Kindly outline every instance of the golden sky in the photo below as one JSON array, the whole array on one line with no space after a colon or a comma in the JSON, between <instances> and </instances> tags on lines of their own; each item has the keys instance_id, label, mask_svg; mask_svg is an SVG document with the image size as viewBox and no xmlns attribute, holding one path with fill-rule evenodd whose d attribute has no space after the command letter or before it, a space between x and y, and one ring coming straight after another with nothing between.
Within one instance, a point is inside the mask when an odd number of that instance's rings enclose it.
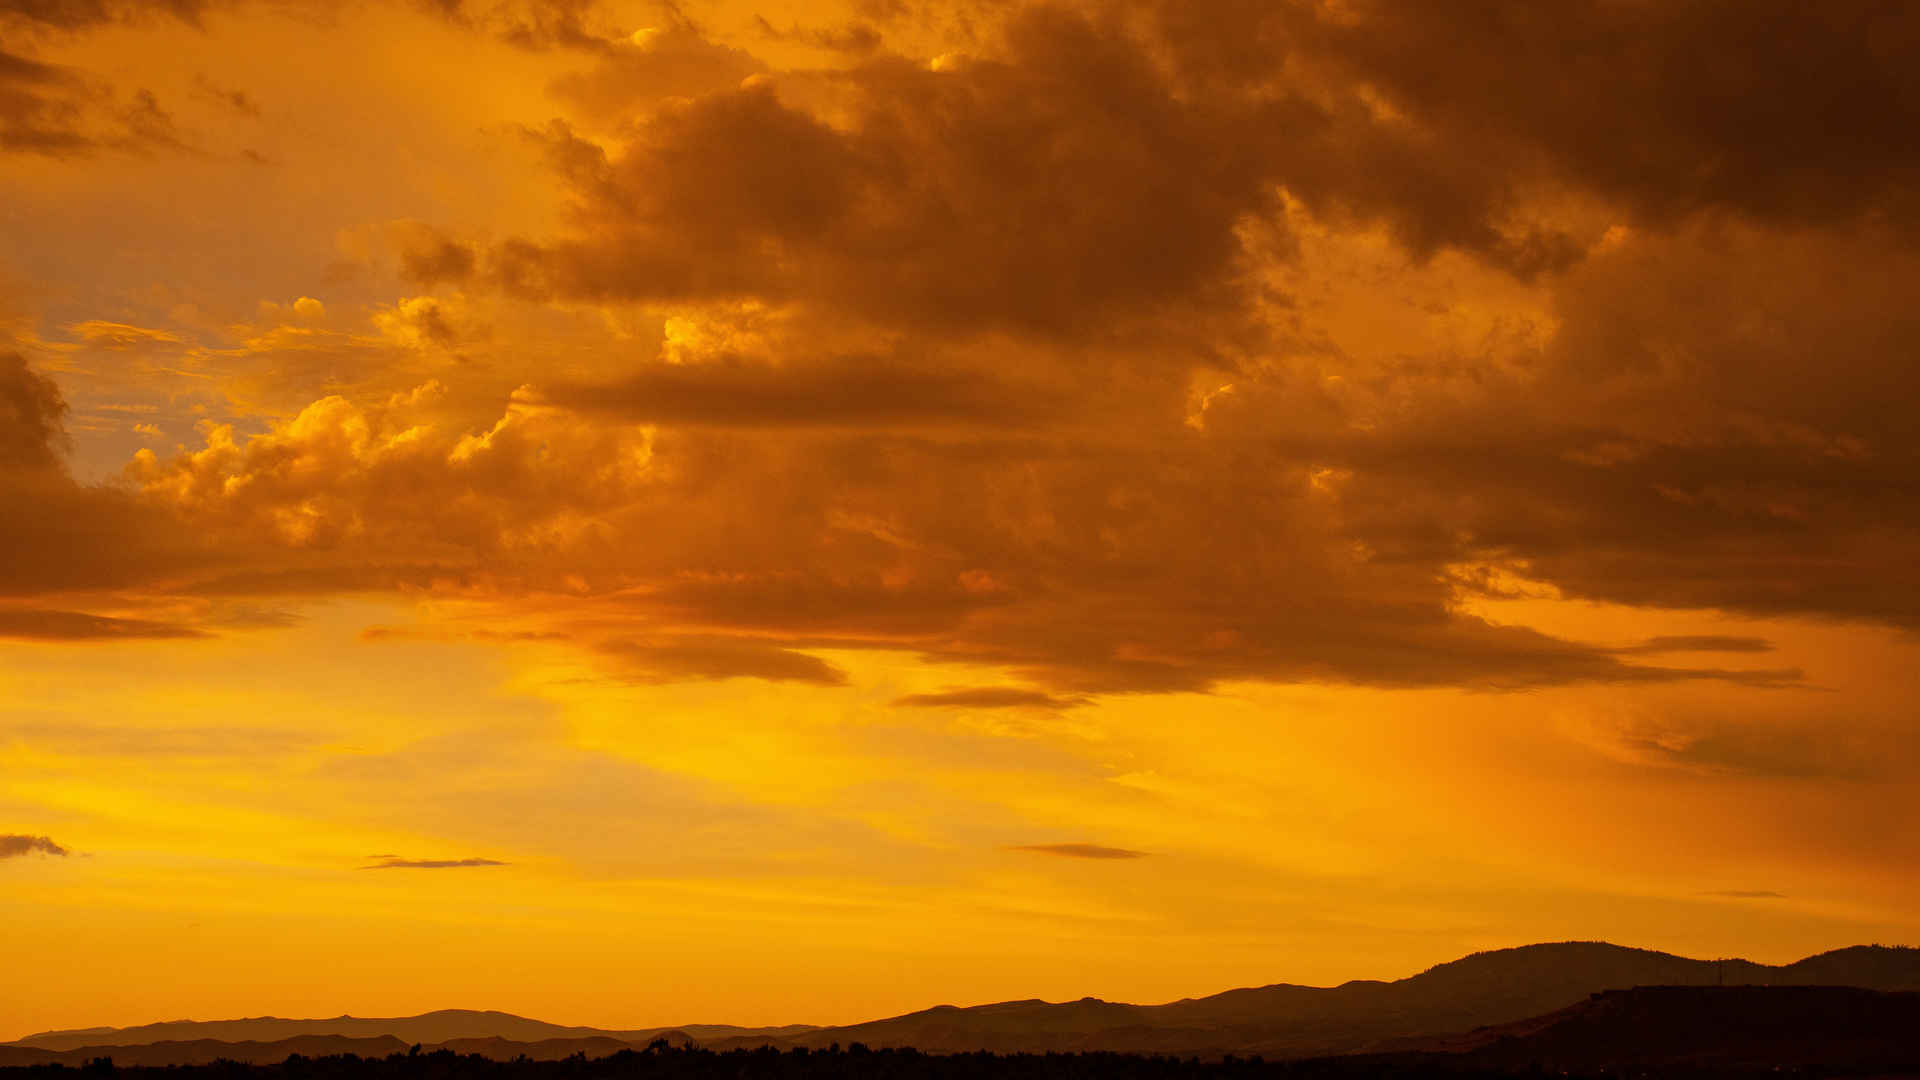
<instances>
[{"instance_id":1,"label":"golden sky","mask_svg":"<svg viewBox=\"0 0 1920 1080\"><path fill-rule=\"evenodd\" d=\"M0 0L0 955L0 1039L50 1027L252 1015L390 1015L471 1006L599 1025L852 1021L931 1005L1033 997L1160 1001L1242 985L1398 977L1474 949L1574 938L1778 962L1849 943L1920 941L1920 484L1919 9L1866 3L1331 0L971 0Z\"/></svg>"}]
</instances>

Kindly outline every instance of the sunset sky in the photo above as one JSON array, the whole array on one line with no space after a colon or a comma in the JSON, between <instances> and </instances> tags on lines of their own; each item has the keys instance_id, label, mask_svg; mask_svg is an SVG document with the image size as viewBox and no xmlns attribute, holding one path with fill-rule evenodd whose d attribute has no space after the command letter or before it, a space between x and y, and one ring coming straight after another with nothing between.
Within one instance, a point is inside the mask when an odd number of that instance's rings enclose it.
<instances>
[{"instance_id":1,"label":"sunset sky","mask_svg":"<svg viewBox=\"0 0 1920 1080\"><path fill-rule=\"evenodd\" d=\"M0 969L0 1040L46 1028L253 1015L393 1015L467 1006L598 1025L831 1022L1007 998L1167 1000L1247 985L1400 977L1475 949L1575 938L1777 962L1852 943L1920 940L1920 5L1774 0L1127 0L0 0Z\"/></svg>"}]
</instances>

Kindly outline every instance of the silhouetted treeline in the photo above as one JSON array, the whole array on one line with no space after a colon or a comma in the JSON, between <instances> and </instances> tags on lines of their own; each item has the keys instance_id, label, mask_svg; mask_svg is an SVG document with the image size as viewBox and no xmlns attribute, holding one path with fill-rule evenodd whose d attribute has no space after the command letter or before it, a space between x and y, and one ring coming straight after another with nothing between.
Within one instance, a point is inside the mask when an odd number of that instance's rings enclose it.
<instances>
[{"instance_id":1,"label":"silhouetted treeline","mask_svg":"<svg viewBox=\"0 0 1920 1080\"><path fill-rule=\"evenodd\" d=\"M1736 1077L1800 1078L1885 1076L1886 1066L1813 1067L1801 1066L1707 1067L1670 1065L1567 1072L1541 1063L1510 1069L1490 1069L1436 1055L1272 1061L1231 1056L1218 1060L1098 1052L1065 1054L928 1054L909 1049L871 1050L859 1044L822 1050L738 1050L716 1052L661 1043L643 1052L629 1050L596 1059L580 1055L555 1061L497 1060L445 1050L367 1058L352 1055L312 1058L295 1055L280 1064L256 1065L225 1061L202 1065L116 1068L110 1059L97 1059L79 1067L56 1064L0 1068L0 1080L335 1080L1408 1080L1419 1077L1471 1080L1478 1078L1581 1078L1585 1080L1681 1080Z\"/></svg>"}]
</instances>

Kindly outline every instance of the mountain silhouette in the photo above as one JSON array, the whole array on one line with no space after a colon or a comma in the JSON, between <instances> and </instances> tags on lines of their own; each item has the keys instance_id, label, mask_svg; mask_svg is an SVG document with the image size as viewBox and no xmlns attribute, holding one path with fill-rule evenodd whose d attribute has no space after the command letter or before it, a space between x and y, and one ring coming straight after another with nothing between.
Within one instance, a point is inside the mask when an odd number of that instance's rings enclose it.
<instances>
[{"instance_id":1,"label":"mountain silhouette","mask_svg":"<svg viewBox=\"0 0 1920 1080\"><path fill-rule=\"evenodd\" d=\"M257 1054L321 1056L346 1050L278 1049L305 1039L389 1040L403 1050L415 1044L508 1060L521 1054L546 1061L585 1051L590 1057L644 1047L656 1038L718 1050L759 1047L824 1049L830 1046L909 1047L932 1053L1105 1051L1210 1056L1229 1054L1295 1058L1398 1051L1431 1043L1436 1038L1538 1018L1594 1000L1593 995L1639 987L1839 986L1881 991L1920 991L1920 949L1865 946L1841 949L1778 967L1741 960L1705 961L1597 942L1567 942L1476 953L1398 981L1355 981L1328 988L1280 984L1155 1005L1135 1005L1088 998L1060 1004L1028 999L964 1008L946 1005L890 1018L836 1027L745 1028L719 1024L620 1030L560 1026L500 1012L448 1010L411 1017L295 1020L267 1017L211 1022L177 1021L122 1029L96 1028L43 1032L0 1047L0 1064L31 1064L53 1058L77 1064L101 1055L130 1063L253 1058Z\"/></svg>"},{"instance_id":2,"label":"mountain silhouette","mask_svg":"<svg viewBox=\"0 0 1920 1080\"><path fill-rule=\"evenodd\" d=\"M1463 1031L1525 1019L1569 1006L1602 991L1653 985L1848 985L1881 990L1920 990L1920 949L1853 947L1777 967L1740 960L1704 961L1603 943L1569 942L1476 953L1395 982L1353 981L1329 989L1281 984L1150 1006L1111 1003L1089 998L1067 1003L1017 1001L967 1008L943 1006L882 1020L821 1029L783 1038L755 1037L701 1040L712 1049L760 1045L822 1047L860 1042L872 1047L913 1047L927 1052L1108 1051L1184 1054L1261 1054L1268 1057L1303 1057L1356 1053L1391 1045L1393 1040Z\"/></svg>"},{"instance_id":3,"label":"mountain silhouette","mask_svg":"<svg viewBox=\"0 0 1920 1080\"><path fill-rule=\"evenodd\" d=\"M716 1024L620 1030L558 1025L497 1011L441 1010L409 1017L379 1018L344 1016L321 1019L262 1017L217 1021L178 1020L124 1028L80 1028L36 1033L6 1045L62 1051L89 1047L142 1045L168 1041L274 1042L303 1036L332 1035L366 1038L389 1036L408 1044L432 1045L462 1039L496 1039L531 1044L548 1040L606 1038L643 1045L655 1038L681 1036L695 1039L751 1036L779 1037L812 1031L810 1024L755 1028Z\"/></svg>"},{"instance_id":4,"label":"mountain silhouette","mask_svg":"<svg viewBox=\"0 0 1920 1080\"><path fill-rule=\"evenodd\" d=\"M1876 991L1849 986L1723 986L1719 987L1658 986L1604 992L1554 1013L1436 1041L1424 1053L1371 1059L1384 1064L1447 1064L1459 1068L1506 1071L1538 1066L1550 1072L1584 1072L1635 1066L1676 1066L1736 1070L1815 1066L1841 1068L1920 1066L1920 993Z\"/></svg>"},{"instance_id":5,"label":"mountain silhouette","mask_svg":"<svg viewBox=\"0 0 1920 1080\"><path fill-rule=\"evenodd\" d=\"M271 1041L167 1040L144 1044L99 1045L60 1050L14 1044L0 1045L0 1067L51 1064L81 1066L96 1058L112 1058L117 1066L165 1066L206 1064L222 1060L254 1064L275 1064L295 1054L310 1058L350 1054L365 1058L381 1058L420 1046L423 1052L445 1050L462 1055L475 1054L502 1062L524 1057L534 1061L558 1061L581 1053L590 1058L604 1058L626 1050L640 1051L661 1038L672 1046L690 1048L698 1043L681 1029L662 1029L646 1040L625 1040L603 1036L551 1039L523 1042L497 1038L460 1038L434 1044L412 1044L389 1035L365 1038L339 1035L306 1035Z\"/></svg>"},{"instance_id":6,"label":"mountain silhouette","mask_svg":"<svg viewBox=\"0 0 1920 1080\"><path fill-rule=\"evenodd\" d=\"M213 1039L167 1040L143 1044L80 1048L62 1051L12 1044L0 1046L0 1066L60 1064L77 1067L96 1057L111 1057L118 1066L200 1065L225 1060L254 1064L280 1063L295 1054L312 1057L352 1054L363 1057L384 1057L390 1054L407 1052L410 1044L391 1036L363 1038L335 1035L308 1035L272 1041L226 1041Z\"/></svg>"}]
</instances>

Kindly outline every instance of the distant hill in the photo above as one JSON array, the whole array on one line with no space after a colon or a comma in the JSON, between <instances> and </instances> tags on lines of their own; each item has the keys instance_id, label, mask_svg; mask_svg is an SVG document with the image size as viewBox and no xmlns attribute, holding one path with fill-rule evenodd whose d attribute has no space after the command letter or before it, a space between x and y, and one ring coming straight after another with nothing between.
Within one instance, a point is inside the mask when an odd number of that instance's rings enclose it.
<instances>
[{"instance_id":1,"label":"distant hill","mask_svg":"<svg viewBox=\"0 0 1920 1080\"><path fill-rule=\"evenodd\" d=\"M1321 1057L1278 1065L1241 1057L1197 1061L1189 1056L1127 1057L1020 1054L987 1059L845 1045L838 1052L718 1054L692 1045L683 1033L661 1036L674 1048L659 1056L619 1040L597 1037L518 1042L500 1039L458 1040L418 1047L418 1059L400 1039L318 1035L267 1042L186 1041L59 1051L20 1046L0 1047L0 1066L84 1065L96 1057L111 1057L114 1066L167 1066L167 1076L187 1080L234 1080L236 1074L219 1061L269 1066L249 1074L264 1080L628 1080L639 1075L691 1080L1077 1080L1112 1076L1132 1080L1401 1080L1488 1077L1692 1077L1698 1080L1757 1080L1787 1076L1920 1077L1920 992L1824 986L1654 986L1601 992L1552 1013L1445 1037L1418 1040L1397 1052Z\"/></svg>"},{"instance_id":2,"label":"distant hill","mask_svg":"<svg viewBox=\"0 0 1920 1080\"><path fill-rule=\"evenodd\" d=\"M1436 1042L1427 1053L1375 1058L1379 1064L1448 1065L1460 1069L1506 1071L1539 1067L1550 1072L1681 1065L1724 1070L1762 1070L1788 1066L1920 1070L1920 993L1879 991L1839 986L1766 986L1684 987L1662 986L1605 992L1553 1013Z\"/></svg>"},{"instance_id":3,"label":"distant hill","mask_svg":"<svg viewBox=\"0 0 1920 1080\"><path fill-rule=\"evenodd\" d=\"M352 1054L364 1057L381 1057L409 1050L409 1044L390 1036L363 1038L332 1035L311 1035L272 1041L170 1040L138 1045L119 1045L59 1051L11 1044L0 1047L0 1066L55 1064L79 1066L96 1057L111 1057L117 1066L157 1066L209 1064L220 1059L255 1064L279 1063L294 1054L312 1057Z\"/></svg>"},{"instance_id":4,"label":"distant hill","mask_svg":"<svg viewBox=\"0 0 1920 1080\"><path fill-rule=\"evenodd\" d=\"M257 1064L277 1064L296 1054L311 1058L350 1054L366 1058L382 1058L420 1045L423 1052L446 1050L462 1055L475 1054L503 1062L523 1057L536 1061L556 1061L578 1054L600 1059L627 1050L641 1051L658 1038L676 1047L695 1047L697 1042L680 1029L664 1029L645 1042L597 1036L520 1042L498 1038L454 1039L435 1044L411 1044L391 1036L364 1038L335 1035L306 1035L271 1041L170 1040L144 1044L90 1046L65 1050L51 1050L14 1044L0 1046L0 1067L51 1064L80 1066L96 1058L111 1058L117 1066L160 1066L205 1064L220 1060Z\"/></svg>"},{"instance_id":5,"label":"distant hill","mask_svg":"<svg viewBox=\"0 0 1920 1080\"><path fill-rule=\"evenodd\" d=\"M254 1054L373 1053L368 1050L277 1049L304 1039L389 1040L403 1050L414 1044L506 1059L522 1055L548 1061L583 1051L593 1058L663 1038L716 1050L756 1047L911 1047L930 1052L1108 1051L1209 1056L1232 1054L1293 1058L1388 1052L1429 1044L1433 1038L1537 1018L1590 1001L1591 995L1637 987L1789 986L1828 985L1883 991L1920 991L1920 950L1864 946L1829 952L1777 968L1741 960L1704 961L1602 943L1558 943L1478 953L1394 982L1354 981L1330 989L1281 984L1156 1005L1135 1005L1088 998L1064 1003L1024 1000L963 1008L947 1005L886 1019L824 1029L802 1025L754 1029L715 1024L628 1030L565 1027L503 1013L449 1010L412 1017L293 1020L269 1017L209 1022L180 1021L129 1028L45 1032L0 1047L0 1064L34 1064L23 1056L57 1054L73 1064L102 1055L129 1062L149 1057L128 1048L153 1045L155 1058L259 1060ZM208 1046L247 1048L220 1054Z\"/></svg>"},{"instance_id":6,"label":"distant hill","mask_svg":"<svg viewBox=\"0 0 1920 1080\"><path fill-rule=\"evenodd\" d=\"M644 1045L655 1038L677 1034L701 1038L794 1036L814 1029L809 1025L752 1028L729 1025L685 1025L647 1029L615 1030L553 1024L498 1011L442 1010L409 1017L391 1018L338 1017L319 1019L251 1018L217 1021L180 1020L123 1028L89 1028L41 1032L5 1045L55 1050L209 1040L228 1042L274 1042L310 1035L335 1035L362 1038L390 1036L406 1044L432 1045L460 1039L502 1039L524 1044L549 1040L605 1038Z\"/></svg>"},{"instance_id":7,"label":"distant hill","mask_svg":"<svg viewBox=\"0 0 1920 1080\"><path fill-rule=\"evenodd\" d=\"M1704 961L1602 943L1559 943L1477 953L1395 982L1353 981L1330 989L1279 984L1147 1007L1088 999L1066 1003L1020 1001L966 1008L945 1006L862 1024L822 1028L796 1036L701 1040L712 1049L758 1045L822 1047L860 1042L871 1047L913 1047L930 1052L1099 1050L1186 1054L1259 1054L1275 1058L1348 1054L1380 1049L1399 1039L1461 1031L1524 1019L1566 1007L1601 991L1649 985L1712 986L1718 983L1769 985L1838 984L1885 990L1920 990L1920 950L1865 947L1844 949L1775 968L1742 960Z\"/></svg>"}]
</instances>

